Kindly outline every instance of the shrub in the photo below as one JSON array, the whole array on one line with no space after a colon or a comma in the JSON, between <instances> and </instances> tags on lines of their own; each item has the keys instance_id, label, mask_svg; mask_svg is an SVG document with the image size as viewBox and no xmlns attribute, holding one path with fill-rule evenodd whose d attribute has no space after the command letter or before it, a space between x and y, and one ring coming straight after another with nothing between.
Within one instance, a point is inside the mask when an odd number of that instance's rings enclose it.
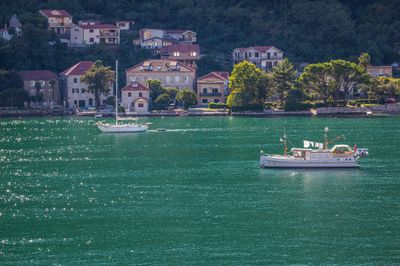
<instances>
[{"instance_id":1,"label":"shrub","mask_svg":"<svg viewBox=\"0 0 400 266\"><path fill-rule=\"evenodd\" d=\"M229 109L229 106L227 104L221 103L209 102L208 104L208 108L213 109Z\"/></svg>"},{"instance_id":2,"label":"shrub","mask_svg":"<svg viewBox=\"0 0 400 266\"><path fill-rule=\"evenodd\" d=\"M303 111L308 110L314 107L314 105L310 103L304 102L296 102L288 101L285 103L284 110L287 111Z\"/></svg>"}]
</instances>

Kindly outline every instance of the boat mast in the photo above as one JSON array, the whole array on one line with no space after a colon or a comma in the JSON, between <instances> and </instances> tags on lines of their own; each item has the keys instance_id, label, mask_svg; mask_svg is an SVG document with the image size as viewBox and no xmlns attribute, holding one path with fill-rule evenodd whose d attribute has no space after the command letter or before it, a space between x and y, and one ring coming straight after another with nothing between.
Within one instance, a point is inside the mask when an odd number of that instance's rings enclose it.
<instances>
[{"instance_id":1,"label":"boat mast","mask_svg":"<svg viewBox=\"0 0 400 266\"><path fill-rule=\"evenodd\" d=\"M284 144L284 156L287 156L287 141L286 132L284 128L284 136L283 140Z\"/></svg>"},{"instance_id":2,"label":"boat mast","mask_svg":"<svg viewBox=\"0 0 400 266\"><path fill-rule=\"evenodd\" d=\"M329 128L327 127L325 127L324 132L325 132L324 137L324 142L323 149L328 149L328 142L329 144L328 138L328 134Z\"/></svg>"},{"instance_id":3,"label":"boat mast","mask_svg":"<svg viewBox=\"0 0 400 266\"><path fill-rule=\"evenodd\" d=\"M117 126L118 122L118 60L116 60L116 65L115 69L116 67L115 78L115 88L116 86L115 92L116 90L115 95L115 123Z\"/></svg>"}]
</instances>

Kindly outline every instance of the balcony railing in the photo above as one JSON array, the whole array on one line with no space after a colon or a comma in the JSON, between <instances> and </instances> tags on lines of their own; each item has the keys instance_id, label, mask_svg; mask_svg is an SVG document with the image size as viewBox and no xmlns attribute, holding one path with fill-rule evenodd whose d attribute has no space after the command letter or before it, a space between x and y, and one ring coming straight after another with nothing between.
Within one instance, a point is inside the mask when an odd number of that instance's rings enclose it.
<instances>
[{"instance_id":1,"label":"balcony railing","mask_svg":"<svg viewBox=\"0 0 400 266\"><path fill-rule=\"evenodd\" d=\"M75 24L72 23L49 23L49 27L71 27Z\"/></svg>"},{"instance_id":2,"label":"balcony railing","mask_svg":"<svg viewBox=\"0 0 400 266\"><path fill-rule=\"evenodd\" d=\"M211 92L212 93L200 93L200 96L221 96L223 95L219 92L215 93Z\"/></svg>"},{"instance_id":3,"label":"balcony railing","mask_svg":"<svg viewBox=\"0 0 400 266\"><path fill-rule=\"evenodd\" d=\"M119 36L118 33L119 32L101 32L100 35L102 37L117 37Z\"/></svg>"},{"instance_id":4,"label":"balcony railing","mask_svg":"<svg viewBox=\"0 0 400 266\"><path fill-rule=\"evenodd\" d=\"M280 60L284 58L281 56L269 56L269 57L266 55L261 55L262 60L263 59L272 60Z\"/></svg>"}]
</instances>

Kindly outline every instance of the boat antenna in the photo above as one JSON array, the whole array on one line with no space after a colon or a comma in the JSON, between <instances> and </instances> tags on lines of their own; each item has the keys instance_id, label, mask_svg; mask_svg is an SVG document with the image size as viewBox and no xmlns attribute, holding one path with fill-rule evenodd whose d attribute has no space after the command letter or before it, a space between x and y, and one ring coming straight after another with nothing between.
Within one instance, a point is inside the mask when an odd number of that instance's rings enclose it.
<instances>
[{"instance_id":1,"label":"boat antenna","mask_svg":"<svg viewBox=\"0 0 400 266\"><path fill-rule=\"evenodd\" d=\"M323 149L328 149L329 140L328 139L328 134L329 128L327 127L325 127L324 132L325 132L324 137L325 140L324 141Z\"/></svg>"},{"instance_id":2,"label":"boat antenna","mask_svg":"<svg viewBox=\"0 0 400 266\"><path fill-rule=\"evenodd\" d=\"M117 126L118 122L118 60L116 60L115 65L116 63L115 69L116 67L115 78L115 88L116 86L115 93L115 123Z\"/></svg>"}]
</instances>

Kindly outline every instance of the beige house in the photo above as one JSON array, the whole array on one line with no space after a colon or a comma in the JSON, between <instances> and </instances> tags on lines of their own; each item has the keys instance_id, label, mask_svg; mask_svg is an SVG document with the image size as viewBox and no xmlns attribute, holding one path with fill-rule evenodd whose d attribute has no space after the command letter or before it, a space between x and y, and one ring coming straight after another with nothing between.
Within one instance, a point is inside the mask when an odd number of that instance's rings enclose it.
<instances>
[{"instance_id":1,"label":"beige house","mask_svg":"<svg viewBox=\"0 0 400 266\"><path fill-rule=\"evenodd\" d=\"M82 61L78 63L63 71L60 75L61 81L62 83L63 99L65 102L67 107L74 108L84 109L90 107L95 107L95 97L93 93L88 93L88 85L81 80L83 75L91 68L94 63L93 61ZM100 95L101 104L106 100L108 95ZM110 85L110 94L112 91L113 87L114 86Z\"/></svg>"},{"instance_id":2,"label":"beige house","mask_svg":"<svg viewBox=\"0 0 400 266\"><path fill-rule=\"evenodd\" d=\"M109 24L101 24L97 22L85 22L81 21L78 25L73 26L70 33L70 45L74 46L75 45L83 45L100 44L98 43L114 45L120 43L120 30L117 26Z\"/></svg>"},{"instance_id":3,"label":"beige house","mask_svg":"<svg viewBox=\"0 0 400 266\"><path fill-rule=\"evenodd\" d=\"M368 66L367 69L367 73L371 75L373 77L384 76L388 77L392 77L393 73L393 67L391 66Z\"/></svg>"},{"instance_id":4,"label":"beige house","mask_svg":"<svg viewBox=\"0 0 400 266\"><path fill-rule=\"evenodd\" d=\"M24 85L24 88L33 99L34 102L36 97L41 101L34 104L39 105L35 107L51 107L59 104L60 96L59 82L59 78L57 74L51 71L47 70L39 70L35 71L23 71L19 72Z\"/></svg>"},{"instance_id":5,"label":"beige house","mask_svg":"<svg viewBox=\"0 0 400 266\"><path fill-rule=\"evenodd\" d=\"M161 59L166 59L175 60L192 67L195 68L197 67L197 62L200 58L200 49L199 45L195 44L189 44L187 45L179 44L177 45L172 45L166 46L160 49Z\"/></svg>"},{"instance_id":6,"label":"beige house","mask_svg":"<svg viewBox=\"0 0 400 266\"><path fill-rule=\"evenodd\" d=\"M245 60L254 63L257 67L267 71L269 71L281 61L283 60L283 52L277 48L273 46L254 46L246 48L238 48L234 49L232 53L233 63L236 64Z\"/></svg>"},{"instance_id":7,"label":"beige house","mask_svg":"<svg viewBox=\"0 0 400 266\"><path fill-rule=\"evenodd\" d=\"M211 102L220 103L224 103L228 94L229 72L212 72L208 74L197 79L197 104L203 106L207 106Z\"/></svg>"},{"instance_id":8,"label":"beige house","mask_svg":"<svg viewBox=\"0 0 400 266\"><path fill-rule=\"evenodd\" d=\"M126 71L126 79L127 83L133 82L137 82L143 84L147 84L147 80L159 80L163 87L174 87L179 89L186 88L194 89L194 82L196 73L196 69L189 66L187 66L180 62L172 60L162 59L156 60L147 60L139 64L134 66Z\"/></svg>"},{"instance_id":9,"label":"beige house","mask_svg":"<svg viewBox=\"0 0 400 266\"><path fill-rule=\"evenodd\" d=\"M121 90L121 104L125 109L125 111L130 112L143 113L148 112L149 108L149 89L141 84L136 82L131 82Z\"/></svg>"},{"instance_id":10,"label":"beige house","mask_svg":"<svg viewBox=\"0 0 400 266\"><path fill-rule=\"evenodd\" d=\"M48 25L49 29L53 30L58 34L61 41L66 42L67 42L69 38L70 30L74 25L72 21L72 17L67 11L63 10L57 10L46 9L42 10L39 10L39 13L45 17L48 21Z\"/></svg>"}]
</instances>

